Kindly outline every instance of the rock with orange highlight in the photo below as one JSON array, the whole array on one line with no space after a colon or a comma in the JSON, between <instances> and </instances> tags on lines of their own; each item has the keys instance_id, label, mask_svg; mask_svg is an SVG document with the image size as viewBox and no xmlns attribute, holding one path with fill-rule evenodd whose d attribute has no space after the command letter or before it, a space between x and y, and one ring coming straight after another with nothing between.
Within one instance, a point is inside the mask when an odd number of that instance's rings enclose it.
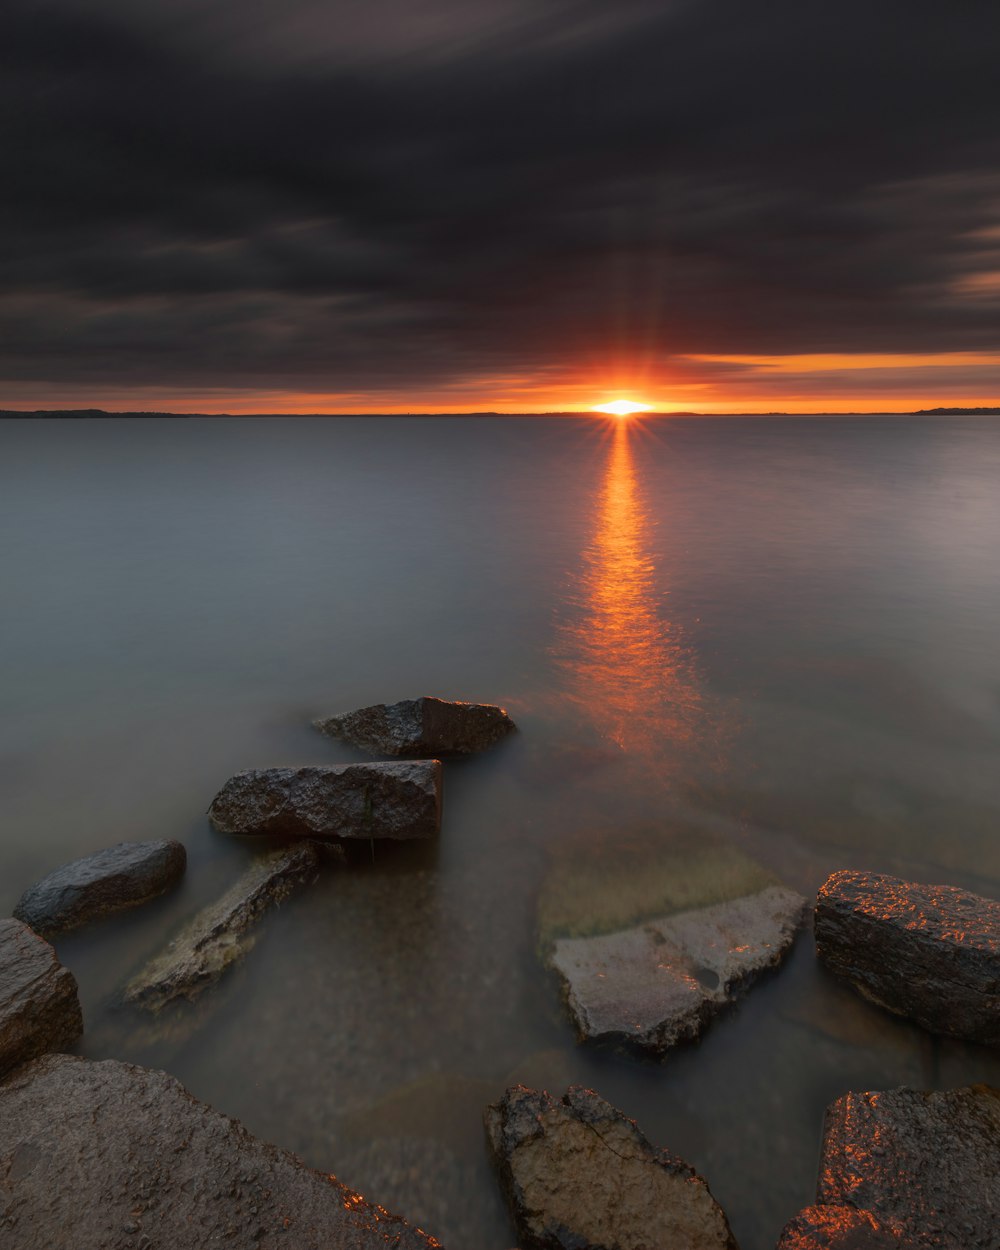
<instances>
[{"instance_id":1,"label":"rock with orange highlight","mask_svg":"<svg viewBox=\"0 0 1000 1250\"><path fill-rule=\"evenodd\" d=\"M518 1230L521 1250L647 1250L661 1247L688 1250L738 1250L727 1221L704 1181L685 1161L652 1146L634 1123L592 1091L574 1085L561 1099L517 1085L485 1111L485 1125L494 1160Z\"/></svg>"},{"instance_id":2,"label":"rock with orange highlight","mask_svg":"<svg viewBox=\"0 0 1000 1250\"><path fill-rule=\"evenodd\" d=\"M515 729L514 723L503 708L493 705L445 701L428 695L417 699L369 706L340 716L317 720L314 724L324 734L345 740L372 753L413 758L465 755L479 752L494 745Z\"/></svg>"},{"instance_id":3,"label":"rock with orange highlight","mask_svg":"<svg viewBox=\"0 0 1000 1250\"><path fill-rule=\"evenodd\" d=\"M898 1235L901 1246L933 1250L999 1250L1000 1238L1000 1091L983 1085L930 1093L904 1088L881 1092L847 1093L827 1110L817 1198L821 1206L854 1208L869 1213L876 1224Z\"/></svg>"},{"instance_id":4,"label":"rock with orange highlight","mask_svg":"<svg viewBox=\"0 0 1000 1250\"><path fill-rule=\"evenodd\" d=\"M826 966L871 1001L936 1033L992 1045L1000 1044L1000 903L950 886L916 884L882 874L844 870L832 875L817 893L815 925L817 955Z\"/></svg>"},{"instance_id":5,"label":"rock with orange highlight","mask_svg":"<svg viewBox=\"0 0 1000 1250\"><path fill-rule=\"evenodd\" d=\"M809 1207L798 1214L784 1229L778 1243L777 1250L915 1250L914 1243L903 1238L887 1226L880 1224L870 1212L843 1205Z\"/></svg>"}]
</instances>

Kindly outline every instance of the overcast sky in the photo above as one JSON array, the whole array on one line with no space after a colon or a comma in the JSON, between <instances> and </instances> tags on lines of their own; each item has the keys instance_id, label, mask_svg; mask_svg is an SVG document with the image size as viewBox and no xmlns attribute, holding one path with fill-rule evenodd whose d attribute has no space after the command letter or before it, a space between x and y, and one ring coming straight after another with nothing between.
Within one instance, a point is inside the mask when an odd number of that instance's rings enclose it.
<instances>
[{"instance_id":1,"label":"overcast sky","mask_svg":"<svg viewBox=\"0 0 1000 1250\"><path fill-rule=\"evenodd\" d=\"M0 28L4 184L0 202L0 406L196 407L205 410L568 407L625 393L692 408L847 406L875 398L884 407L1000 399L1000 6L971 0L829 2L766 0L5 0Z\"/></svg>"}]
</instances>

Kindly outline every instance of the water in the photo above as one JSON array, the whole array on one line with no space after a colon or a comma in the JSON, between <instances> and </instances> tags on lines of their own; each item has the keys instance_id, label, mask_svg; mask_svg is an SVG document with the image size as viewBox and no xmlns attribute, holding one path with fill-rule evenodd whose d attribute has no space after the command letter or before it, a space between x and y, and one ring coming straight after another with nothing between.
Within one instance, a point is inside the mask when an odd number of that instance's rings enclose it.
<instances>
[{"instance_id":1,"label":"water","mask_svg":"<svg viewBox=\"0 0 1000 1250\"><path fill-rule=\"evenodd\" d=\"M0 648L1 914L30 882L65 860L125 838L180 837L190 852L184 887L147 908L58 941L81 986L87 1026L80 1053L165 1066L198 1095L437 1234L452 1249L504 1250L515 1241L488 1168L480 1128L481 1107L514 1079L560 1091L574 1080L594 1087L706 1175L744 1250L772 1247L782 1224L812 1198L824 1105L849 1088L1000 1082L1000 1063L991 1052L929 1037L861 1002L821 973L805 932L787 963L693 1045L657 1064L578 1047L536 953L538 895L596 846L735 847L808 895L837 867L871 868L1000 894L1000 647L996 536L1000 531L1000 424L983 419L652 419L616 426L594 419L331 419L9 422L0 427ZM203 813L221 782L240 768L360 758L310 729L311 717L423 693L504 703L522 731L489 755L447 765L443 835L434 846L386 848L324 878L269 917L249 958L185 1026L158 1035L116 1004L121 983L193 910L219 893L254 849L210 831Z\"/></svg>"}]
</instances>

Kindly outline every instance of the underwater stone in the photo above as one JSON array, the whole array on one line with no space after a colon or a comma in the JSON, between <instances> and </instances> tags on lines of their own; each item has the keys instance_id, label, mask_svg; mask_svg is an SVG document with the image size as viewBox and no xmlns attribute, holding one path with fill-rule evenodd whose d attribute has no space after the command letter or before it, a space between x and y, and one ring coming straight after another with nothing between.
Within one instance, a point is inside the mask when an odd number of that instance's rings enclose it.
<instances>
[{"instance_id":1,"label":"underwater stone","mask_svg":"<svg viewBox=\"0 0 1000 1250\"><path fill-rule=\"evenodd\" d=\"M328 1176L307 1168L296 1156L256 1139L237 1121L194 1099L177 1081L163 1073L112 1060L97 1062L61 1055L36 1060L0 1085L0 1159L8 1162L0 1186L3 1250L33 1250L70 1245L125 1250L141 1246L193 1250L221 1244L272 1250L438 1250L439 1242Z\"/></svg>"},{"instance_id":2,"label":"underwater stone","mask_svg":"<svg viewBox=\"0 0 1000 1250\"><path fill-rule=\"evenodd\" d=\"M425 838L437 835L440 825L442 768L437 759L409 762L375 763L243 771L230 779L214 798L208 812L212 823L218 831L237 834L267 834L280 836L361 839L381 838L402 839Z\"/></svg>"},{"instance_id":3,"label":"underwater stone","mask_svg":"<svg viewBox=\"0 0 1000 1250\"><path fill-rule=\"evenodd\" d=\"M84 1029L75 978L60 963L53 948L20 920L0 918L0 1075L48 1051L70 1046L78 1039Z\"/></svg>"},{"instance_id":4,"label":"underwater stone","mask_svg":"<svg viewBox=\"0 0 1000 1250\"><path fill-rule=\"evenodd\" d=\"M844 870L829 877L817 895L815 921L817 956L827 967L871 1001L934 1032L991 1045L1000 1044L1000 903L950 886L916 884L882 874Z\"/></svg>"},{"instance_id":5,"label":"underwater stone","mask_svg":"<svg viewBox=\"0 0 1000 1250\"><path fill-rule=\"evenodd\" d=\"M412 758L472 754L491 747L517 728L503 708L493 705L446 701L427 696L393 704L378 704L338 716L314 721L315 726L326 735L342 739L371 752Z\"/></svg>"},{"instance_id":6,"label":"underwater stone","mask_svg":"<svg viewBox=\"0 0 1000 1250\"><path fill-rule=\"evenodd\" d=\"M870 1212L846 1206L813 1206L802 1211L784 1228L776 1250L914 1250L914 1244L878 1222Z\"/></svg>"},{"instance_id":7,"label":"underwater stone","mask_svg":"<svg viewBox=\"0 0 1000 1250\"><path fill-rule=\"evenodd\" d=\"M723 1211L712 1196L705 1181L683 1160L651 1145L633 1122L589 1089L574 1085L561 1099L517 1085L485 1110L485 1128L499 1178L517 1227L522 1250L645 1250L649 1247L682 1247L686 1250L736 1250L736 1244Z\"/></svg>"},{"instance_id":8,"label":"underwater stone","mask_svg":"<svg viewBox=\"0 0 1000 1250\"><path fill-rule=\"evenodd\" d=\"M124 842L69 863L50 873L25 892L14 910L15 917L22 920L38 933L46 937L69 930L103 915L134 907L163 894L182 878L186 865L186 851L181 843L171 840Z\"/></svg>"}]
</instances>

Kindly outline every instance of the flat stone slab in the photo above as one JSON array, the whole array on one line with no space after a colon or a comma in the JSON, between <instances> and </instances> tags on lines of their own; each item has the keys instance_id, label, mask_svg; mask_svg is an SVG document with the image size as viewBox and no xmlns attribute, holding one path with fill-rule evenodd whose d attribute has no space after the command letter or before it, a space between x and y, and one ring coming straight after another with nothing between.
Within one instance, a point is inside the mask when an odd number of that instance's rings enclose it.
<instances>
[{"instance_id":1,"label":"flat stone slab","mask_svg":"<svg viewBox=\"0 0 1000 1250\"><path fill-rule=\"evenodd\" d=\"M169 840L124 842L69 863L53 871L26 891L14 910L14 916L45 937L66 931L107 914L137 906L166 892L180 880L186 868L186 850L180 842Z\"/></svg>"},{"instance_id":2,"label":"flat stone slab","mask_svg":"<svg viewBox=\"0 0 1000 1250\"><path fill-rule=\"evenodd\" d=\"M115 1061L94 1062L67 1056L48 1056L15 1073L0 1089L0 1241L6 1250L30 1250L69 1245L124 1250L146 1247L167 1250L201 1250L214 1245L280 1250L430 1250L440 1243L327 1176L307 1168L296 1156L258 1140L237 1122L195 1099L171 1076Z\"/></svg>"},{"instance_id":3,"label":"flat stone slab","mask_svg":"<svg viewBox=\"0 0 1000 1250\"><path fill-rule=\"evenodd\" d=\"M515 724L503 709L494 705L446 701L426 696L417 699L370 706L343 715L318 720L313 723L323 733L349 742L373 753L414 758L472 754L487 749L515 730Z\"/></svg>"},{"instance_id":4,"label":"flat stone slab","mask_svg":"<svg viewBox=\"0 0 1000 1250\"><path fill-rule=\"evenodd\" d=\"M800 1212L784 1229L778 1243L777 1250L915 1250L915 1245L885 1225L879 1223L871 1213L846 1206L812 1206Z\"/></svg>"},{"instance_id":5,"label":"flat stone slab","mask_svg":"<svg viewBox=\"0 0 1000 1250\"><path fill-rule=\"evenodd\" d=\"M440 831L442 768L437 759L408 762L375 763L243 771L230 779L214 798L208 812L215 829L226 833L352 839L408 839L432 837Z\"/></svg>"},{"instance_id":6,"label":"flat stone slab","mask_svg":"<svg viewBox=\"0 0 1000 1250\"><path fill-rule=\"evenodd\" d=\"M876 1222L894 1230L909 1245L937 1250L998 1250L1000 1236L1000 1091L982 1085L931 1093L904 1088L883 1092L847 1093L827 1110L817 1198L820 1204L850 1206L870 1213Z\"/></svg>"},{"instance_id":7,"label":"flat stone slab","mask_svg":"<svg viewBox=\"0 0 1000 1250\"><path fill-rule=\"evenodd\" d=\"M53 948L20 920L0 918L0 1076L43 1053L72 1045L82 1033L83 1025L76 982L72 974L60 964Z\"/></svg>"},{"instance_id":8,"label":"flat stone slab","mask_svg":"<svg viewBox=\"0 0 1000 1250\"><path fill-rule=\"evenodd\" d=\"M1000 903L950 886L917 884L876 873L845 871L833 874L820 889L816 900L815 929L818 958L836 975L844 979L869 1000L934 1032L991 1045L1000 1044Z\"/></svg>"},{"instance_id":9,"label":"flat stone slab","mask_svg":"<svg viewBox=\"0 0 1000 1250\"><path fill-rule=\"evenodd\" d=\"M792 944L803 915L805 899L783 886L770 886L754 895L646 921L630 928L591 937L557 939L548 961L563 980L565 998L582 1040L625 1045L659 1055L681 1041L692 1039L753 979L779 963Z\"/></svg>"},{"instance_id":10,"label":"flat stone slab","mask_svg":"<svg viewBox=\"0 0 1000 1250\"><path fill-rule=\"evenodd\" d=\"M321 851L312 843L301 842L259 856L223 896L202 910L188 922L161 954L150 961L125 988L124 1000L155 1012L181 1000L192 1001L221 978L225 971L248 953L256 941L256 925L264 913L318 874Z\"/></svg>"},{"instance_id":11,"label":"flat stone slab","mask_svg":"<svg viewBox=\"0 0 1000 1250\"><path fill-rule=\"evenodd\" d=\"M651 1145L633 1122L590 1090L575 1085L559 1100L547 1093L516 1086L485 1111L485 1126L494 1161L517 1227L521 1250L681 1250L736 1250L736 1244L723 1211L714 1200L705 1181L684 1161Z\"/></svg>"}]
</instances>

